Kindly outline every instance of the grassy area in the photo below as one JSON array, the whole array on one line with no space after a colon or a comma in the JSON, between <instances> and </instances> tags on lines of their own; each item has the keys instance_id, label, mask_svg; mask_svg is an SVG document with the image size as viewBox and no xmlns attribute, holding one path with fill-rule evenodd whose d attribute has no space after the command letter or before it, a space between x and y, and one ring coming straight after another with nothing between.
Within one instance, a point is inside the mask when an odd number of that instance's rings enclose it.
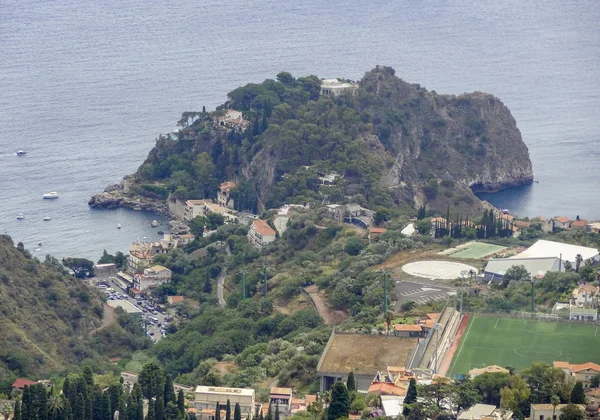
<instances>
[{"instance_id":1,"label":"grassy area","mask_svg":"<svg viewBox=\"0 0 600 420\"><path fill-rule=\"evenodd\" d=\"M393 330L393 325L396 324L415 324L415 322L418 318L419 317L414 317L408 316L406 317L400 316L394 318L391 322L391 327ZM386 325L385 321L383 321L376 324L376 327L386 327Z\"/></svg>"},{"instance_id":2,"label":"grassy area","mask_svg":"<svg viewBox=\"0 0 600 420\"><path fill-rule=\"evenodd\" d=\"M502 366L512 366L519 370L523 369L535 361L545 361L551 363L558 360L580 363L591 362L600 363L600 354L597 349L600 345L600 336L599 327L592 325L572 324L559 322L473 316L463 338L448 372L448 376L452 377L456 374L466 374L471 369L495 364Z\"/></svg>"},{"instance_id":3,"label":"grassy area","mask_svg":"<svg viewBox=\"0 0 600 420\"><path fill-rule=\"evenodd\" d=\"M506 247L497 245L490 244L479 242L472 242L460 248L457 252L447 253L447 255L451 255L453 258L470 259L480 259L506 249Z\"/></svg>"}]
</instances>

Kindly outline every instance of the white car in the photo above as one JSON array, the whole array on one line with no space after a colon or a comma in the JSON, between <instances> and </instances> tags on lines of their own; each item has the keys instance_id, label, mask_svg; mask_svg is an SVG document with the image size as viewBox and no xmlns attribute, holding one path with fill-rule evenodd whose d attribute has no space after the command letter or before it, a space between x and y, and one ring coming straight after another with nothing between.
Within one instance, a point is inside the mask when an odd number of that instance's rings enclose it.
<instances>
[{"instance_id":1,"label":"white car","mask_svg":"<svg viewBox=\"0 0 600 420\"><path fill-rule=\"evenodd\" d=\"M101 284L97 286L101 289L107 289L107 286L103 284Z\"/></svg>"}]
</instances>

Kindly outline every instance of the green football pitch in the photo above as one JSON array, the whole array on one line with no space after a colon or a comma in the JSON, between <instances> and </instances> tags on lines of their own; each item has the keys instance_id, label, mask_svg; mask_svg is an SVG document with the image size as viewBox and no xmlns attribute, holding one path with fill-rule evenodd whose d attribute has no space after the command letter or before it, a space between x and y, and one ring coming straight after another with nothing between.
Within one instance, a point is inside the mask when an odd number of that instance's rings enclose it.
<instances>
[{"instance_id":1,"label":"green football pitch","mask_svg":"<svg viewBox=\"0 0 600 420\"><path fill-rule=\"evenodd\" d=\"M520 370L529 366L533 361L545 361L551 364L556 360L568 361L572 363L580 363L591 362L600 363L600 326L561 322L472 316L446 376L453 377L457 374L468 374L469 370L491 365L510 366Z\"/></svg>"},{"instance_id":2,"label":"green football pitch","mask_svg":"<svg viewBox=\"0 0 600 420\"><path fill-rule=\"evenodd\" d=\"M450 254L453 258L472 259L480 259L484 257L506 249L506 247L497 245L490 244L479 242L473 242L468 244L464 247L458 251Z\"/></svg>"}]
</instances>

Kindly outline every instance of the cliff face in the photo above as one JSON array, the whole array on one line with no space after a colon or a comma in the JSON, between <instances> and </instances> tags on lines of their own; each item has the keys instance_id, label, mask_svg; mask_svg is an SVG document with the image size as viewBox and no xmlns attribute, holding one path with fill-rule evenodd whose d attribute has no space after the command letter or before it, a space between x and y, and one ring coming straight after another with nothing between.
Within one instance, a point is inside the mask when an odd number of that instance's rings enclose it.
<instances>
[{"instance_id":1,"label":"cliff face","mask_svg":"<svg viewBox=\"0 0 600 420\"><path fill-rule=\"evenodd\" d=\"M532 166L527 148L509 110L500 100L489 94L478 92L459 96L439 95L434 92L429 92L417 85L411 85L395 77L390 68L378 68L364 75L358 94L358 106L361 111L379 116L378 127L379 137L394 158L394 164L383 173L382 182L389 188L404 183L433 178L457 182L469 187L475 192L490 191L531 183L533 179Z\"/></svg>"}]
</instances>

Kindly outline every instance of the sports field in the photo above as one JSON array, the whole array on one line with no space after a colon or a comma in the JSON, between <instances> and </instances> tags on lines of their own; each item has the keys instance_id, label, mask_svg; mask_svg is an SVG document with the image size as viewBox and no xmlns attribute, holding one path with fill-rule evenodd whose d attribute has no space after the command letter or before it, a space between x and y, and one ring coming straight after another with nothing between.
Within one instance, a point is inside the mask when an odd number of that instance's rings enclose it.
<instances>
[{"instance_id":1,"label":"sports field","mask_svg":"<svg viewBox=\"0 0 600 420\"><path fill-rule=\"evenodd\" d=\"M467 259L480 259L506 249L506 247L490 244L479 242L470 242L464 245L450 250L445 252L445 254L456 258Z\"/></svg>"},{"instance_id":2,"label":"sports field","mask_svg":"<svg viewBox=\"0 0 600 420\"><path fill-rule=\"evenodd\" d=\"M467 374L470 369L483 367L491 365L512 366L519 370L525 368L535 361L545 361L551 363L556 360L568 361L572 363L580 363L591 362L600 363L600 327L592 325L574 324L552 321L544 321L472 316L468 326L447 373L447 377L452 377L456 374Z\"/></svg>"}]
</instances>

